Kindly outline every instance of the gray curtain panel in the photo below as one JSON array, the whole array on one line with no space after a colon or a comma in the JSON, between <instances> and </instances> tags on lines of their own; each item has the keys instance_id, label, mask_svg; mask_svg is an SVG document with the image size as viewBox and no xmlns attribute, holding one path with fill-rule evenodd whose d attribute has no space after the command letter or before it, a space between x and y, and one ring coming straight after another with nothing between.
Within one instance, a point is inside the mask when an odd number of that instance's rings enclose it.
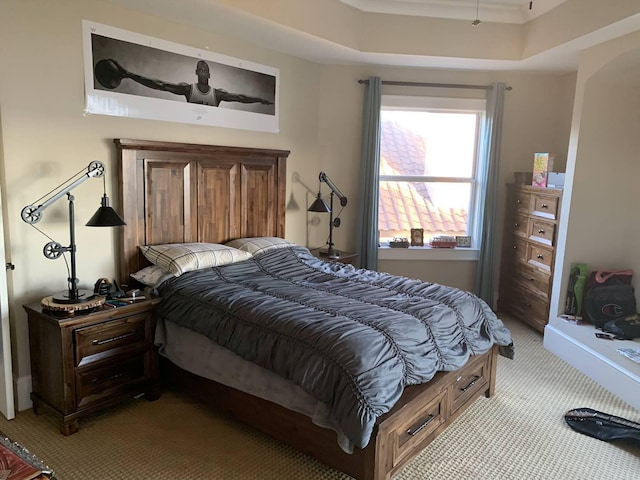
<instances>
[{"instance_id":1,"label":"gray curtain panel","mask_svg":"<svg viewBox=\"0 0 640 480\"><path fill-rule=\"evenodd\" d=\"M380 146L381 79L377 77L370 77L365 87L363 110L363 124L359 198L358 207L356 248L359 258L359 267L376 270L378 257L378 213Z\"/></svg>"},{"instance_id":2,"label":"gray curtain panel","mask_svg":"<svg viewBox=\"0 0 640 480\"><path fill-rule=\"evenodd\" d=\"M479 203L482 215L482 223L480 235L480 249L476 277L476 294L486 302L489 306L494 307L494 273L496 253L497 223L497 209L499 182L499 166L503 116L504 97L506 86L503 82L494 83L488 93L487 100L486 122L482 134L481 152L487 157L487 162L480 162L484 169L479 173L479 188L483 192Z\"/></svg>"}]
</instances>

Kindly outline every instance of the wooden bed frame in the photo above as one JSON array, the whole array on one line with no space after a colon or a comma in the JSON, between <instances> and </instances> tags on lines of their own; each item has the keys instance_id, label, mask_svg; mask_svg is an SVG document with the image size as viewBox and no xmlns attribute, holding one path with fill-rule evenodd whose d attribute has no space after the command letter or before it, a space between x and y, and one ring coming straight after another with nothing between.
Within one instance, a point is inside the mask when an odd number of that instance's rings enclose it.
<instances>
[{"instance_id":1,"label":"wooden bed frame","mask_svg":"<svg viewBox=\"0 0 640 480\"><path fill-rule=\"evenodd\" d=\"M222 243L234 238L253 236L285 236L285 162L289 151L116 139L121 187L120 206L126 224L121 235L119 277L126 284L130 274L149 264L139 252L138 245L189 242ZM497 358L497 346L490 351L471 358L467 365L456 372L438 373L434 379L426 384L408 387L392 410L379 418L368 446L349 455L339 448L334 431L316 426L309 418L262 399L189 373L167 362L167 380L170 384L260 430L359 480L388 480L424 449L429 443L482 394L488 397L494 393Z\"/></svg>"}]
</instances>

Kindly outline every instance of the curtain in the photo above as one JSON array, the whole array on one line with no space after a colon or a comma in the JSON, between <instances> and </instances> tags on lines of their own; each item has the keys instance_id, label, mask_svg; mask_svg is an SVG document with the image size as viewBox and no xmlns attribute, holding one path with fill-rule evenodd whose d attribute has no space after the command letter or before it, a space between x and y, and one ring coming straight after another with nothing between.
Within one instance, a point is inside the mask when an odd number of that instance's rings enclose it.
<instances>
[{"instance_id":1,"label":"curtain","mask_svg":"<svg viewBox=\"0 0 640 480\"><path fill-rule=\"evenodd\" d=\"M378 249L378 198L379 194L378 187L380 152L380 118L381 96L381 79L377 77L370 77L365 87L363 110L363 123L361 165L359 181L360 187L358 203L356 249L359 256L359 267L373 270L377 269Z\"/></svg>"},{"instance_id":2,"label":"curtain","mask_svg":"<svg viewBox=\"0 0 640 480\"><path fill-rule=\"evenodd\" d=\"M481 140L481 152L488 161L479 163L484 167L479 173L479 187L483 193L479 203L483 220L480 235L480 249L476 275L476 294L485 301L490 307L494 308L494 272L496 253L497 225L497 209L499 182L499 168L500 150L503 116L504 95L506 87L505 83L500 82L492 85L487 97L486 117Z\"/></svg>"}]
</instances>

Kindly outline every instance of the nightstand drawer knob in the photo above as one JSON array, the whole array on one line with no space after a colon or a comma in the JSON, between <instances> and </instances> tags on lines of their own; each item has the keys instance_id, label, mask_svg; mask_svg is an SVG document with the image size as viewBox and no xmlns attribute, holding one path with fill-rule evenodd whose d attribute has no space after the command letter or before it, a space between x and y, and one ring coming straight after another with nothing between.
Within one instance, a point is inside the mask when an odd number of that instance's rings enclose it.
<instances>
[{"instance_id":1,"label":"nightstand drawer knob","mask_svg":"<svg viewBox=\"0 0 640 480\"><path fill-rule=\"evenodd\" d=\"M545 232L545 230L543 229L539 229L538 232L540 234L544 234Z\"/></svg>"},{"instance_id":2,"label":"nightstand drawer knob","mask_svg":"<svg viewBox=\"0 0 640 480\"><path fill-rule=\"evenodd\" d=\"M538 254L537 257L538 259L543 260L544 257L542 256L544 255Z\"/></svg>"},{"instance_id":3,"label":"nightstand drawer knob","mask_svg":"<svg viewBox=\"0 0 640 480\"><path fill-rule=\"evenodd\" d=\"M544 209L548 208L548 204L544 203L542 203L541 206L541 208L546 208Z\"/></svg>"},{"instance_id":4,"label":"nightstand drawer knob","mask_svg":"<svg viewBox=\"0 0 640 480\"><path fill-rule=\"evenodd\" d=\"M100 340L95 339L92 341L92 345L102 345L121 340L132 336L136 334L136 331L131 331L124 334L109 338Z\"/></svg>"}]
</instances>

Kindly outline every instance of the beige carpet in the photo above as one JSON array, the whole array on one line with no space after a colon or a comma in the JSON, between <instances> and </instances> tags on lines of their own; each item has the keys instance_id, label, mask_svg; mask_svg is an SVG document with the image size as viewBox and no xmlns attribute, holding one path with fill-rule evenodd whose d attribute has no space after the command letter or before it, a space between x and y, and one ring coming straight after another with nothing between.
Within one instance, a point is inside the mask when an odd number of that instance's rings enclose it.
<instances>
[{"instance_id":1,"label":"beige carpet","mask_svg":"<svg viewBox=\"0 0 640 480\"><path fill-rule=\"evenodd\" d=\"M514 334L516 345L516 360L499 359L497 393L492 399L481 398L393 480L484 479L488 480L527 479L640 480L640 448L606 443L575 432L564 423L563 414L571 408L588 407L639 422L640 413L618 400L580 373L542 348L542 335L517 322L505 321ZM0 420L0 430L39 457L55 471L59 480L129 479L190 479L259 480L293 479L316 480L346 480L351 478L332 470L297 452L199 405L180 395L167 392L158 401L134 400L81 421L79 433L64 438L59 432L59 425L51 415L35 416L32 411L21 412L12 421Z\"/></svg>"}]
</instances>

